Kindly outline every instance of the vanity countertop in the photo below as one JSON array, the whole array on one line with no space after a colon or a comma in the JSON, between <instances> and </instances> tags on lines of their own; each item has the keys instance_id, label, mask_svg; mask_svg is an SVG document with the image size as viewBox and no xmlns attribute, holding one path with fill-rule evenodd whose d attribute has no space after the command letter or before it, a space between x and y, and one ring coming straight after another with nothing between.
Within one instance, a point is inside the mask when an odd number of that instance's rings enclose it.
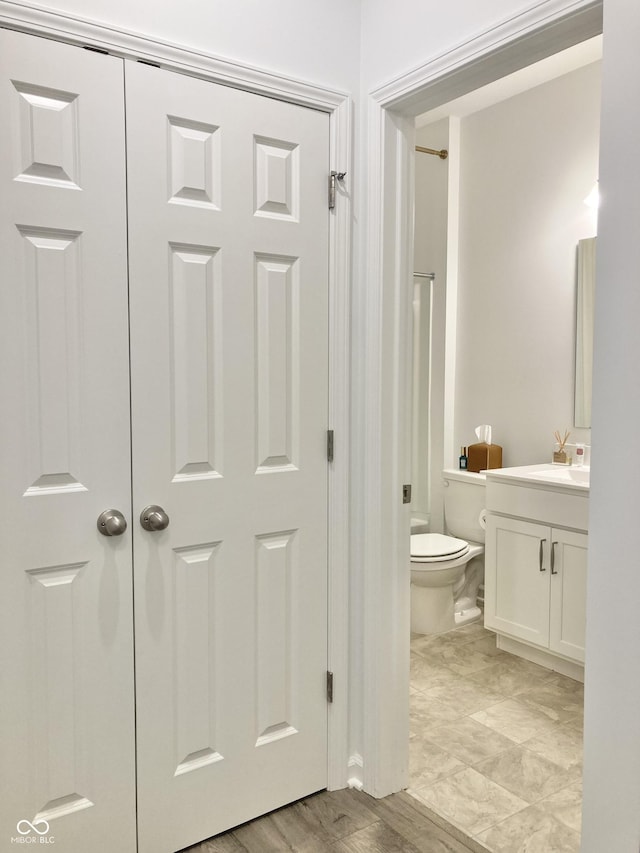
<instances>
[{"instance_id":1,"label":"vanity countertop","mask_svg":"<svg viewBox=\"0 0 640 853\"><path fill-rule=\"evenodd\" d=\"M512 482L524 485L542 487L581 493L588 493L590 484L590 470L588 466L567 466L548 463L542 464L486 470L487 481L502 482Z\"/></svg>"}]
</instances>

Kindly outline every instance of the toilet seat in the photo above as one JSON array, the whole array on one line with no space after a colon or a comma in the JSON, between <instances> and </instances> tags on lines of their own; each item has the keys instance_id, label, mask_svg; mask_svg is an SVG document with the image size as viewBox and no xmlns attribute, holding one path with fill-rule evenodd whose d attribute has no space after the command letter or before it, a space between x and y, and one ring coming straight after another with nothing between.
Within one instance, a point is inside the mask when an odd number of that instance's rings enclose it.
<instances>
[{"instance_id":1,"label":"toilet seat","mask_svg":"<svg viewBox=\"0 0 640 853\"><path fill-rule=\"evenodd\" d=\"M464 556L468 552L470 547L468 542L457 538L437 533L429 533L427 534L415 534L411 536L411 561L418 563L430 563L454 560Z\"/></svg>"}]
</instances>

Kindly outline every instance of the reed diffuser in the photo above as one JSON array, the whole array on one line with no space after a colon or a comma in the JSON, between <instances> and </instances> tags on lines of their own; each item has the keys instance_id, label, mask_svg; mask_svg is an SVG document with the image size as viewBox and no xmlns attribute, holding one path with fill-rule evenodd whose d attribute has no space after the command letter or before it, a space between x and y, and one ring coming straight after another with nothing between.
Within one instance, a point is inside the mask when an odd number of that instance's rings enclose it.
<instances>
[{"instance_id":1,"label":"reed diffuser","mask_svg":"<svg viewBox=\"0 0 640 853\"><path fill-rule=\"evenodd\" d=\"M560 433L557 429L554 434L557 445L557 450L554 451L553 456L553 463L557 464L570 465L572 460L570 456L567 455L565 448L566 443L570 435L570 430L565 431L564 437L561 437Z\"/></svg>"}]
</instances>

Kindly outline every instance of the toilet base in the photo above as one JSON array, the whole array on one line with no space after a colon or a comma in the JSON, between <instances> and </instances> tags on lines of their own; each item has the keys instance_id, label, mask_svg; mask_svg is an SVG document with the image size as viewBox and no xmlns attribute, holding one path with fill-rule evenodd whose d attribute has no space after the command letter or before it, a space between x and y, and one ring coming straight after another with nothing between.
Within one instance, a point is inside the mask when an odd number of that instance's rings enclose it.
<instances>
[{"instance_id":1,"label":"toilet base","mask_svg":"<svg viewBox=\"0 0 640 853\"><path fill-rule=\"evenodd\" d=\"M451 585L437 588L431 587L422 587L411 583L410 593L411 599L411 632L422 634L438 634L447 632L457 627L476 622L481 620L483 615L481 609L475 605L471 598L465 596L457 600L454 605Z\"/></svg>"},{"instance_id":2,"label":"toilet base","mask_svg":"<svg viewBox=\"0 0 640 853\"><path fill-rule=\"evenodd\" d=\"M457 627L476 622L481 620L483 615L481 609L466 602L460 608L460 602L456 602L454 616L455 626Z\"/></svg>"},{"instance_id":3,"label":"toilet base","mask_svg":"<svg viewBox=\"0 0 640 853\"><path fill-rule=\"evenodd\" d=\"M456 627L454 615L454 604L451 584L440 587L422 587L412 583L410 589L411 607L411 631L420 634L437 634L449 631Z\"/></svg>"}]
</instances>

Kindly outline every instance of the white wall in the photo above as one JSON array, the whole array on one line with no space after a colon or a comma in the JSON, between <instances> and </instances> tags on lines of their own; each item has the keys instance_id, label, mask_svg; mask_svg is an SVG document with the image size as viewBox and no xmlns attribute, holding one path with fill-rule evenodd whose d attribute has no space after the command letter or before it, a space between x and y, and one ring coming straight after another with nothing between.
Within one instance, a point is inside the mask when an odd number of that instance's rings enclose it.
<instances>
[{"instance_id":1,"label":"white wall","mask_svg":"<svg viewBox=\"0 0 640 853\"><path fill-rule=\"evenodd\" d=\"M355 94L359 85L360 62L360 0L324 0L320 3L297 0L159 0L39 0L39 5L49 10L65 12L75 17L87 19L144 34L266 70Z\"/></svg>"},{"instance_id":2,"label":"white wall","mask_svg":"<svg viewBox=\"0 0 640 853\"><path fill-rule=\"evenodd\" d=\"M503 21L535 5L529 0L461 0L445 3L432 3L425 0L364 0L362 8L362 71L363 91L368 92L436 56Z\"/></svg>"},{"instance_id":3,"label":"white wall","mask_svg":"<svg viewBox=\"0 0 640 853\"><path fill-rule=\"evenodd\" d=\"M446 289L447 279L447 229L448 183L450 159L443 160L434 155L416 153L415 184L414 270L436 273L432 288L433 297L432 330L430 346L431 364L431 383L430 400L422 399L418 429L420 433L429 435L429 458L426 458L427 448L424 441L420 443L420 450L425 454L423 471L428 476L430 496L431 530L437 532L443 531L443 491L441 471L445 467L444 452L444 396ZM418 130L415 144L437 150L449 149L449 120L445 119Z\"/></svg>"},{"instance_id":4,"label":"white wall","mask_svg":"<svg viewBox=\"0 0 640 853\"><path fill-rule=\"evenodd\" d=\"M460 226L455 437L457 445L475 443L474 427L485 422L493 425L493 441L503 446L503 465L510 466L550 461L556 430L572 429L572 441L590 442L590 431L573 429L575 342L576 250L578 240L595 235L595 213L582 203L598 176L600 108L600 63L594 63L461 120Z\"/></svg>"},{"instance_id":5,"label":"white wall","mask_svg":"<svg viewBox=\"0 0 640 853\"><path fill-rule=\"evenodd\" d=\"M599 220L597 271L593 404L593 457L591 482L590 535L585 695L585 756L582 853L637 853L640 843L640 620L635 611L640 598L640 575L636 545L640 504L640 456L634 448L640 422L640 384L636 377L640 356L640 171L638 164L640 133L640 4L626 0L605 0L603 94L600 182L603 199Z\"/></svg>"}]
</instances>

